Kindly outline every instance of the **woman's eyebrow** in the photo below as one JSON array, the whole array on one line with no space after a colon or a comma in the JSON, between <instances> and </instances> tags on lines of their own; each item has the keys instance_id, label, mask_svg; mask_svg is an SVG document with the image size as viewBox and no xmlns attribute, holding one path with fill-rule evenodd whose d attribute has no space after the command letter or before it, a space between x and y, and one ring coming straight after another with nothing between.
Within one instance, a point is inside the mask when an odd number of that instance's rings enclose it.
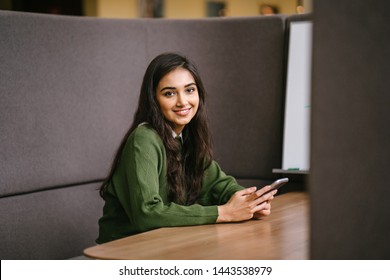
<instances>
[{"instance_id":1,"label":"woman's eyebrow","mask_svg":"<svg viewBox=\"0 0 390 280\"><path fill-rule=\"evenodd\" d=\"M166 90L175 90L176 88L177 87L172 87L168 86L163 88L160 90L160 92ZM195 85L196 87L196 83L194 82L192 82L184 86L185 88L191 86Z\"/></svg>"},{"instance_id":2,"label":"woman's eyebrow","mask_svg":"<svg viewBox=\"0 0 390 280\"><path fill-rule=\"evenodd\" d=\"M174 87L165 87L161 89L160 92L166 90L173 90L177 88Z\"/></svg>"}]
</instances>

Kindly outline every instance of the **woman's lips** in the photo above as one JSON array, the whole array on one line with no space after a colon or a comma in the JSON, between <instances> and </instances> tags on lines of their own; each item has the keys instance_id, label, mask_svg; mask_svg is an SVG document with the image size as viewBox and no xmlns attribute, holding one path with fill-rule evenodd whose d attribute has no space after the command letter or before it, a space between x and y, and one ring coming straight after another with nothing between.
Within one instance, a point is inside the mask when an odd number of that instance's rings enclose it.
<instances>
[{"instance_id":1,"label":"woman's lips","mask_svg":"<svg viewBox=\"0 0 390 280\"><path fill-rule=\"evenodd\" d=\"M176 112L174 113L181 116L185 116L190 113L191 108L184 108L186 109L174 110L172 111Z\"/></svg>"}]
</instances>

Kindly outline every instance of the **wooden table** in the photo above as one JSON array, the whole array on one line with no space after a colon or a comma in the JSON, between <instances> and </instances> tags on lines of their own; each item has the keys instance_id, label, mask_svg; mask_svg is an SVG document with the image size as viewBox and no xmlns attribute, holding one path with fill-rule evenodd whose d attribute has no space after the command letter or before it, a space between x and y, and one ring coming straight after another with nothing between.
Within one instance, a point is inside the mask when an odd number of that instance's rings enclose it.
<instances>
[{"instance_id":1,"label":"wooden table","mask_svg":"<svg viewBox=\"0 0 390 280\"><path fill-rule=\"evenodd\" d=\"M85 249L84 253L87 257L95 259L134 259L138 260L157 259L181 259L186 260L215 259L304 259L308 259L308 195L303 192L292 192L277 196L272 202L272 214L261 220L253 220L237 223L216 224L199 226L162 228L124 238Z\"/></svg>"}]
</instances>

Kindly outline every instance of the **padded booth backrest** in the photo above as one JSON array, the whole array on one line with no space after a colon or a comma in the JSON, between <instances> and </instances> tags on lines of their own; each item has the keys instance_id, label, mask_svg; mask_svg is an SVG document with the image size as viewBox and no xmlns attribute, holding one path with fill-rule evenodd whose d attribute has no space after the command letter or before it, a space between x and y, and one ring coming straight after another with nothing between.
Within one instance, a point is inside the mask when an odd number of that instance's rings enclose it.
<instances>
[{"instance_id":1,"label":"padded booth backrest","mask_svg":"<svg viewBox=\"0 0 390 280\"><path fill-rule=\"evenodd\" d=\"M142 77L148 64L157 54L168 51L179 52L188 56L197 64L208 92L208 112L215 145L216 159L226 172L245 182L266 182L273 179L272 168L279 167L281 159L283 104L282 86L284 37L283 17L269 17L184 20L150 19L119 20L46 15L0 11L0 220L1 258L51 259L72 257L81 254L83 248L94 244L97 233L97 223L103 203L96 190L107 172L118 144L131 123L137 103Z\"/></svg>"}]
</instances>

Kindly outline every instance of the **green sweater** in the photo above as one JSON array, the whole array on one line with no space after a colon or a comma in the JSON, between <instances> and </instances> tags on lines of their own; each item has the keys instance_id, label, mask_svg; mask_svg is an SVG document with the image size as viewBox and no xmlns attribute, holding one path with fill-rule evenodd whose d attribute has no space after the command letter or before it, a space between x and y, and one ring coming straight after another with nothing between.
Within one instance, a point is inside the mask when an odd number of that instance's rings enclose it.
<instances>
[{"instance_id":1,"label":"green sweater","mask_svg":"<svg viewBox=\"0 0 390 280\"><path fill-rule=\"evenodd\" d=\"M142 125L135 129L129 137L122 153L122 158L116 169L110 184L105 194L105 203L102 216L99 221L99 236L96 242L102 243L138 233L162 227L197 225L215 223L218 216L217 205L225 204L236 191L244 189L239 186L234 178L225 174L220 168L217 163L213 161L206 171L202 181L202 185L197 204L187 206L179 205L168 200L168 185L166 175L166 152L161 139L157 133L146 125Z\"/></svg>"}]
</instances>

